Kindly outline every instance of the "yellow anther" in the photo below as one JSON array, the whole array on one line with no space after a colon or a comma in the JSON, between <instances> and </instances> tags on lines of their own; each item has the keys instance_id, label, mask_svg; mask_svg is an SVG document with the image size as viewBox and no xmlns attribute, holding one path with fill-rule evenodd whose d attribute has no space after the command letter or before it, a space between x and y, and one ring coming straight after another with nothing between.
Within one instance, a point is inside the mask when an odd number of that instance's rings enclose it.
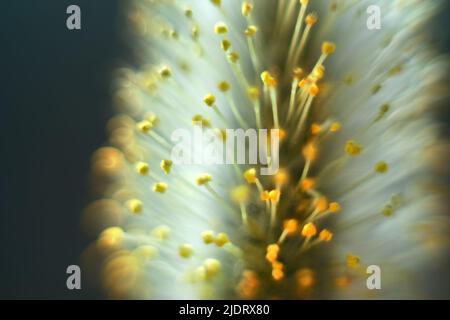
<instances>
[{"instance_id":1,"label":"yellow anther","mask_svg":"<svg viewBox=\"0 0 450 320\"><path fill-rule=\"evenodd\" d=\"M283 129L279 128L277 132L278 133L273 136L277 136L279 140L280 141L281 141L285 138L286 134L286 131Z\"/></svg>"},{"instance_id":2,"label":"yellow anther","mask_svg":"<svg viewBox=\"0 0 450 320\"><path fill-rule=\"evenodd\" d=\"M310 222L311 223L308 223L303 226L301 234L305 237L310 238L316 235L317 233L317 229L314 223Z\"/></svg>"},{"instance_id":3,"label":"yellow anther","mask_svg":"<svg viewBox=\"0 0 450 320\"><path fill-rule=\"evenodd\" d=\"M288 233L286 234L291 235L298 231L298 221L294 219L289 219L284 222L284 230Z\"/></svg>"},{"instance_id":4,"label":"yellow anther","mask_svg":"<svg viewBox=\"0 0 450 320\"><path fill-rule=\"evenodd\" d=\"M340 122L333 122L332 124L331 122L330 128L330 132L336 132L340 130L342 126Z\"/></svg>"},{"instance_id":5,"label":"yellow anther","mask_svg":"<svg viewBox=\"0 0 450 320\"><path fill-rule=\"evenodd\" d=\"M283 270L284 268L284 267L283 263L282 263L278 261L274 261L273 263L272 261L272 268L278 270Z\"/></svg>"},{"instance_id":6,"label":"yellow anther","mask_svg":"<svg viewBox=\"0 0 450 320\"><path fill-rule=\"evenodd\" d=\"M260 283L257 275L254 271L247 270L242 273L242 278L238 285L238 291L240 295L243 299L250 299L255 298L255 297L258 293L260 287Z\"/></svg>"},{"instance_id":7,"label":"yellow anther","mask_svg":"<svg viewBox=\"0 0 450 320\"><path fill-rule=\"evenodd\" d=\"M315 207L318 212L322 212L328 209L329 205L328 206L328 201L326 197L320 197L314 200Z\"/></svg>"},{"instance_id":8,"label":"yellow anther","mask_svg":"<svg viewBox=\"0 0 450 320\"><path fill-rule=\"evenodd\" d=\"M215 239L214 234L215 233L211 230L206 230L208 231L203 231L201 234L202 239L205 244L209 244L213 243Z\"/></svg>"},{"instance_id":9,"label":"yellow anther","mask_svg":"<svg viewBox=\"0 0 450 320\"><path fill-rule=\"evenodd\" d=\"M313 79L319 80L323 78L325 74L325 67L322 65L320 65L315 68L314 69L312 75L315 78Z\"/></svg>"},{"instance_id":10,"label":"yellow anther","mask_svg":"<svg viewBox=\"0 0 450 320\"><path fill-rule=\"evenodd\" d=\"M251 184L255 183L257 178L256 175L256 170L255 168L251 168L247 170L246 170L243 175L246 181Z\"/></svg>"},{"instance_id":11,"label":"yellow anther","mask_svg":"<svg viewBox=\"0 0 450 320\"><path fill-rule=\"evenodd\" d=\"M204 103L208 106L210 106L210 107L214 105L216 98L215 100L215 96L209 93L210 94L205 95L203 99Z\"/></svg>"},{"instance_id":12,"label":"yellow anther","mask_svg":"<svg viewBox=\"0 0 450 320\"><path fill-rule=\"evenodd\" d=\"M160 164L160 168L163 170L165 174L169 174L173 163L172 160L162 160Z\"/></svg>"},{"instance_id":13,"label":"yellow anther","mask_svg":"<svg viewBox=\"0 0 450 320\"><path fill-rule=\"evenodd\" d=\"M197 185L204 185L208 183L212 180L212 176L208 174L203 174L199 176L196 180Z\"/></svg>"},{"instance_id":14,"label":"yellow anther","mask_svg":"<svg viewBox=\"0 0 450 320\"><path fill-rule=\"evenodd\" d=\"M193 16L193 12L191 8L186 8L184 11L185 16L189 18L191 18Z\"/></svg>"},{"instance_id":15,"label":"yellow anther","mask_svg":"<svg viewBox=\"0 0 450 320\"><path fill-rule=\"evenodd\" d=\"M314 285L315 281L314 273L311 269L307 268L302 268L296 272L295 277L298 286L304 289L309 288Z\"/></svg>"},{"instance_id":16,"label":"yellow anther","mask_svg":"<svg viewBox=\"0 0 450 320\"><path fill-rule=\"evenodd\" d=\"M239 203L246 203L248 200L250 196L250 192L249 188L245 185L240 185L242 186L238 186L232 189L231 194L231 198L234 202Z\"/></svg>"},{"instance_id":17,"label":"yellow anther","mask_svg":"<svg viewBox=\"0 0 450 320\"><path fill-rule=\"evenodd\" d=\"M221 41L221 46L222 50L226 52L231 46L231 42L229 40L225 39Z\"/></svg>"},{"instance_id":18,"label":"yellow anther","mask_svg":"<svg viewBox=\"0 0 450 320\"><path fill-rule=\"evenodd\" d=\"M203 265L205 269L206 275L209 278L216 276L219 272L221 268L221 264L219 260L215 259L206 259Z\"/></svg>"},{"instance_id":19,"label":"yellow anther","mask_svg":"<svg viewBox=\"0 0 450 320\"><path fill-rule=\"evenodd\" d=\"M219 22L215 24L214 28L214 32L218 34L224 34L228 32L228 28L226 24L222 22Z\"/></svg>"},{"instance_id":20,"label":"yellow anther","mask_svg":"<svg viewBox=\"0 0 450 320\"><path fill-rule=\"evenodd\" d=\"M303 6L308 4L309 2L309 0L300 0L300 4L303 5Z\"/></svg>"},{"instance_id":21,"label":"yellow anther","mask_svg":"<svg viewBox=\"0 0 450 320\"><path fill-rule=\"evenodd\" d=\"M110 227L102 231L99 237L98 242L100 245L103 245L108 247L117 246L121 245L125 236L125 233L122 228L118 227Z\"/></svg>"},{"instance_id":22,"label":"yellow anther","mask_svg":"<svg viewBox=\"0 0 450 320\"><path fill-rule=\"evenodd\" d=\"M374 168L377 173L384 173L388 171L389 167L387 163L383 161L381 161L377 163L376 164Z\"/></svg>"},{"instance_id":23,"label":"yellow anther","mask_svg":"<svg viewBox=\"0 0 450 320\"><path fill-rule=\"evenodd\" d=\"M144 120L142 121L137 123L137 126L138 130L144 133L148 133L153 127L152 123L146 120Z\"/></svg>"},{"instance_id":24,"label":"yellow anther","mask_svg":"<svg viewBox=\"0 0 450 320\"><path fill-rule=\"evenodd\" d=\"M303 88L305 88L310 82L308 78L304 78L300 80L298 84L298 87Z\"/></svg>"},{"instance_id":25,"label":"yellow anther","mask_svg":"<svg viewBox=\"0 0 450 320\"><path fill-rule=\"evenodd\" d=\"M339 203L337 202L331 202L329 205L328 210L333 213L335 213L339 211L340 211L341 207Z\"/></svg>"},{"instance_id":26,"label":"yellow anther","mask_svg":"<svg viewBox=\"0 0 450 320\"><path fill-rule=\"evenodd\" d=\"M250 99L254 100L258 99L260 95L260 91L259 88L255 87L250 87L247 89L247 93L250 98Z\"/></svg>"},{"instance_id":27,"label":"yellow anther","mask_svg":"<svg viewBox=\"0 0 450 320\"><path fill-rule=\"evenodd\" d=\"M314 82L309 88L309 94L314 97L319 93L319 88Z\"/></svg>"},{"instance_id":28,"label":"yellow anther","mask_svg":"<svg viewBox=\"0 0 450 320\"><path fill-rule=\"evenodd\" d=\"M277 85L277 81L276 80L268 71L265 71L261 73L261 79L264 84L265 85L269 87L274 87Z\"/></svg>"},{"instance_id":29,"label":"yellow anther","mask_svg":"<svg viewBox=\"0 0 450 320\"><path fill-rule=\"evenodd\" d=\"M160 225L153 229L152 232L153 236L160 240L164 240L169 238L171 229L168 226L164 225Z\"/></svg>"},{"instance_id":30,"label":"yellow anther","mask_svg":"<svg viewBox=\"0 0 450 320\"><path fill-rule=\"evenodd\" d=\"M143 260L148 260L153 258L157 255L158 251L154 246L150 245L140 245L135 249L133 250L133 254L137 257Z\"/></svg>"},{"instance_id":31,"label":"yellow anther","mask_svg":"<svg viewBox=\"0 0 450 320\"><path fill-rule=\"evenodd\" d=\"M156 192L161 193L165 193L166 189L167 191L168 185L166 183L162 182L158 182L153 185L153 191Z\"/></svg>"},{"instance_id":32,"label":"yellow anther","mask_svg":"<svg viewBox=\"0 0 450 320\"><path fill-rule=\"evenodd\" d=\"M227 234L222 232L223 233L219 233L215 239L214 242L218 247L222 247L223 246L230 241Z\"/></svg>"},{"instance_id":33,"label":"yellow anther","mask_svg":"<svg viewBox=\"0 0 450 320\"><path fill-rule=\"evenodd\" d=\"M147 163L143 162L137 162L135 166L136 171L141 175L147 175L149 172L149 165Z\"/></svg>"},{"instance_id":34,"label":"yellow anther","mask_svg":"<svg viewBox=\"0 0 450 320\"><path fill-rule=\"evenodd\" d=\"M219 6L221 5L221 0L210 0L214 5Z\"/></svg>"},{"instance_id":35,"label":"yellow anther","mask_svg":"<svg viewBox=\"0 0 450 320\"><path fill-rule=\"evenodd\" d=\"M143 210L143 204L140 200L136 199L129 199L126 204L129 210L134 214L140 214Z\"/></svg>"},{"instance_id":36,"label":"yellow anther","mask_svg":"<svg viewBox=\"0 0 450 320\"><path fill-rule=\"evenodd\" d=\"M228 54L228 58L231 62L236 63L239 59L240 57L238 52L231 52Z\"/></svg>"},{"instance_id":37,"label":"yellow anther","mask_svg":"<svg viewBox=\"0 0 450 320\"><path fill-rule=\"evenodd\" d=\"M302 180L300 186L301 184L301 190L303 191L307 191L313 188L315 184L315 183L314 179L308 178L306 178Z\"/></svg>"},{"instance_id":38,"label":"yellow anther","mask_svg":"<svg viewBox=\"0 0 450 320\"><path fill-rule=\"evenodd\" d=\"M313 142L309 142L303 147L302 151L303 157L304 155L305 160L312 161L313 161L317 158L318 152L316 144Z\"/></svg>"},{"instance_id":39,"label":"yellow anther","mask_svg":"<svg viewBox=\"0 0 450 320\"><path fill-rule=\"evenodd\" d=\"M269 196L270 200L274 203L278 203L280 198L281 192L279 190L275 189L269 192Z\"/></svg>"},{"instance_id":40,"label":"yellow anther","mask_svg":"<svg viewBox=\"0 0 450 320\"><path fill-rule=\"evenodd\" d=\"M249 26L248 26L244 32L245 35L251 37L255 35L258 30L256 26L252 25L251 25Z\"/></svg>"},{"instance_id":41,"label":"yellow anther","mask_svg":"<svg viewBox=\"0 0 450 320\"><path fill-rule=\"evenodd\" d=\"M348 140L345 146L345 152L352 156L355 156L359 155L362 151L362 146L358 144L354 141L352 140Z\"/></svg>"},{"instance_id":42,"label":"yellow anther","mask_svg":"<svg viewBox=\"0 0 450 320\"><path fill-rule=\"evenodd\" d=\"M382 210L382 214L386 216L392 216L394 212L394 208L390 205L386 205Z\"/></svg>"},{"instance_id":43,"label":"yellow anther","mask_svg":"<svg viewBox=\"0 0 450 320\"><path fill-rule=\"evenodd\" d=\"M304 74L304 72L302 68L297 67L293 69L293 75L294 79L296 79L298 81L302 80L301 79Z\"/></svg>"},{"instance_id":44,"label":"yellow anther","mask_svg":"<svg viewBox=\"0 0 450 320\"><path fill-rule=\"evenodd\" d=\"M247 16L251 13L253 9L253 5L250 3L246 1L245 1L242 3L241 10L243 16Z\"/></svg>"},{"instance_id":45,"label":"yellow anther","mask_svg":"<svg viewBox=\"0 0 450 320\"><path fill-rule=\"evenodd\" d=\"M274 179L276 185L281 186L286 185L289 181L289 174L287 170L285 169L280 169L276 174L274 178Z\"/></svg>"},{"instance_id":46,"label":"yellow anther","mask_svg":"<svg viewBox=\"0 0 450 320\"><path fill-rule=\"evenodd\" d=\"M193 254L193 249L192 245L188 244L181 244L183 245L179 246L179 255L183 258L190 258Z\"/></svg>"},{"instance_id":47,"label":"yellow anther","mask_svg":"<svg viewBox=\"0 0 450 320\"><path fill-rule=\"evenodd\" d=\"M269 251L267 252L265 257L268 262L272 263L276 261L278 257L278 252L274 251Z\"/></svg>"},{"instance_id":48,"label":"yellow anther","mask_svg":"<svg viewBox=\"0 0 450 320\"><path fill-rule=\"evenodd\" d=\"M170 68L167 66L163 66L159 71L159 73L162 78L166 78L170 77L172 73Z\"/></svg>"},{"instance_id":49,"label":"yellow anther","mask_svg":"<svg viewBox=\"0 0 450 320\"><path fill-rule=\"evenodd\" d=\"M360 258L357 256L350 254L348 256L347 254L346 260L347 266L351 268L354 268L358 266L360 262Z\"/></svg>"},{"instance_id":50,"label":"yellow anther","mask_svg":"<svg viewBox=\"0 0 450 320\"><path fill-rule=\"evenodd\" d=\"M219 82L218 86L217 86L220 91L225 92L229 90L230 88L230 84L226 81L223 81Z\"/></svg>"},{"instance_id":51,"label":"yellow anther","mask_svg":"<svg viewBox=\"0 0 450 320\"><path fill-rule=\"evenodd\" d=\"M284 276L284 272L282 270L278 269L273 269L272 272L272 276L274 280L278 281L282 280Z\"/></svg>"},{"instance_id":52,"label":"yellow anther","mask_svg":"<svg viewBox=\"0 0 450 320\"><path fill-rule=\"evenodd\" d=\"M334 43L330 42L324 42L322 45L322 54L328 55L333 54L336 48L336 45Z\"/></svg>"},{"instance_id":53,"label":"yellow anther","mask_svg":"<svg viewBox=\"0 0 450 320\"><path fill-rule=\"evenodd\" d=\"M269 191L263 191L260 195L260 197L262 201L266 201L270 199Z\"/></svg>"},{"instance_id":54,"label":"yellow anther","mask_svg":"<svg viewBox=\"0 0 450 320\"><path fill-rule=\"evenodd\" d=\"M313 123L311 126L311 133L312 135L316 135L320 133L321 129L321 128L320 124L316 123Z\"/></svg>"},{"instance_id":55,"label":"yellow anther","mask_svg":"<svg viewBox=\"0 0 450 320\"><path fill-rule=\"evenodd\" d=\"M207 119L200 115L194 115L192 119L192 122L194 125L198 125L205 128L210 128L211 126L211 122Z\"/></svg>"},{"instance_id":56,"label":"yellow anther","mask_svg":"<svg viewBox=\"0 0 450 320\"><path fill-rule=\"evenodd\" d=\"M319 237L320 240L328 242L331 241L332 237L333 237L333 233L326 229L324 229L320 232Z\"/></svg>"},{"instance_id":57,"label":"yellow anther","mask_svg":"<svg viewBox=\"0 0 450 320\"><path fill-rule=\"evenodd\" d=\"M280 249L279 245L277 244L271 244L267 246L267 252L274 252L278 253Z\"/></svg>"},{"instance_id":58,"label":"yellow anther","mask_svg":"<svg viewBox=\"0 0 450 320\"><path fill-rule=\"evenodd\" d=\"M306 24L310 26L314 26L312 25L316 24L317 20L317 16L314 14L308 14L305 19Z\"/></svg>"}]
</instances>

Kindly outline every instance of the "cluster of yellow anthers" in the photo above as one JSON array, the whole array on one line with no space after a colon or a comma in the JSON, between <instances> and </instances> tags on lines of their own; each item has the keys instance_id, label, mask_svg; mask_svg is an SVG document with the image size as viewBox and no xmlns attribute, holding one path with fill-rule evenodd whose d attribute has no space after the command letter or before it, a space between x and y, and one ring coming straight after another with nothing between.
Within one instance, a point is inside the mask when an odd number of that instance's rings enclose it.
<instances>
[{"instance_id":1,"label":"cluster of yellow anthers","mask_svg":"<svg viewBox=\"0 0 450 320\"><path fill-rule=\"evenodd\" d=\"M240 54L233 49L231 41L226 38L230 28L224 23L219 21L214 27L214 32L221 37L221 46L242 89L247 93L255 113L255 122L258 128L272 128L279 129L279 136L282 146L291 149L295 148L298 153L295 160L281 158L280 162L283 167L270 183L266 177L258 178L256 168L251 168L242 173L244 181L251 186L244 184L233 189L230 195L231 200L239 206L243 225L247 227L250 233L250 218L247 212L247 207L256 192L268 219L268 229L265 224L261 229L268 230L265 237L265 259L270 265L272 278L278 283L288 274L294 273L298 284L302 289L311 286L314 282L314 273L311 269L296 265L293 270L283 262L282 255L285 244L291 240L296 244L300 238L298 252L303 253L317 244L331 241L334 233L324 228L319 231L318 220L341 210L339 203L331 201L319 191L318 179L310 174L310 169L318 156L320 144L329 134L340 130L342 123L329 119L319 124L308 119L315 99L321 91L325 74L324 62L336 49L335 44L331 42L323 42L320 55L314 66L304 69L297 66L308 39L311 28L317 23L316 14L306 14L309 0L300 0L299 12L293 32L283 73L262 70L262 60L255 48L253 40L259 30L251 16L253 4L245 0L242 5L242 14L249 22L243 33L247 40L250 58L262 81L262 85L250 85L239 63ZM255 270L244 270L237 289L243 297L251 298L255 297L260 286L260 278L263 272L255 266ZM151 113L135 125L141 134L151 136L157 143L166 147L167 142L154 129L159 123L159 118ZM156 181L151 189L156 193L164 194L169 187L166 182L162 182L158 175L151 171L147 162L137 161L134 165L136 173L142 176L152 176ZM208 229L200 235L204 243L238 250L239 244L232 244L227 234L222 232L217 234ZM216 87L226 95L230 108L238 123L245 128L249 127L234 102L230 82L222 80ZM230 208L227 199L213 188L213 177L206 173L197 177L196 184L203 187L225 207ZM100 236L100 242L111 245L120 244L124 238L124 231L117 226L105 230ZM198 271L201 278L210 279L219 273L222 264L216 259L206 259ZM203 98L204 104L213 110L226 127L230 127L216 103L216 97L208 92ZM344 145L345 155L331 165L338 163L345 158L361 154L363 147L355 141L351 140ZM136 198L126 200L126 206L131 213L139 215L144 211L143 202ZM194 255L194 247L187 242L178 246L178 255L186 260ZM198 113L192 118L192 122L207 128L212 126L211 121ZM167 226L158 226L153 233L157 238L164 239L168 237L170 230ZM172 77L172 70L166 66L159 69L158 76L162 81ZM169 176L173 162L164 158L160 163L160 169ZM375 167L375 172L384 174L388 169L386 162L378 162ZM262 109L267 106L272 116L261 118ZM193 27L192 38L197 41L198 27ZM193 19L193 12L187 8L185 12L186 17ZM293 179L292 172L302 172L297 179ZM290 95L284 96L285 88L290 88ZM222 1L214 0L214 4L220 7ZM367 177L351 187L353 188L364 181ZM298 169L299 163L303 163L302 168ZM326 167L320 174L325 175ZM354 265L355 259L351 260L350 264ZM257 187L252 192L252 185ZM285 205L281 206L284 197ZM224 141L226 136L222 134ZM248 269L252 269L251 263Z\"/></svg>"}]
</instances>

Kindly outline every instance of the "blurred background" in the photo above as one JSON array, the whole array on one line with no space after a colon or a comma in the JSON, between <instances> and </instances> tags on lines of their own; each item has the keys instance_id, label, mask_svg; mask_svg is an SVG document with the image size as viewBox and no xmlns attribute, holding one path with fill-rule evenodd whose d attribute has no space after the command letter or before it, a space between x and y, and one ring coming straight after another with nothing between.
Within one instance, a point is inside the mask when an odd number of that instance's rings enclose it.
<instances>
[{"instance_id":1,"label":"blurred background","mask_svg":"<svg viewBox=\"0 0 450 320\"><path fill-rule=\"evenodd\" d=\"M89 202L88 183L89 164L91 153L105 142L105 123L112 113L110 91L110 76L115 66L120 65L122 61L132 62L131 53L120 36L119 0L48 0L44 1L22 0L3 0L0 5L0 56L1 60L0 111L0 171L0 299L82 299L101 298L99 292L82 284L82 290L67 290L66 285L66 269L68 265L78 264L80 254L89 241L80 231L80 218L82 209ZM441 49L448 51L450 41L448 23L450 16L448 8L438 17L438 27L432 36ZM66 28L66 8L73 3L81 7L82 30L71 31ZM450 113L445 112L447 120Z\"/></svg>"}]
</instances>

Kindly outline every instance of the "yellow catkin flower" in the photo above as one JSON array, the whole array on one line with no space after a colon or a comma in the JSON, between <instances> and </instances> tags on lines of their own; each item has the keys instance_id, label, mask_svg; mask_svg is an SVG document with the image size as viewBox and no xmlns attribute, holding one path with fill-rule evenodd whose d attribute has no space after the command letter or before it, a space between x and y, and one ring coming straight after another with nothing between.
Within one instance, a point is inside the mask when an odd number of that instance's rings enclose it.
<instances>
[{"instance_id":1,"label":"yellow catkin flower","mask_svg":"<svg viewBox=\"0 0 450 320\"><path fill-rule=\"evenodd\" d=\"M146 133L150 132L150 131L153 127L152 123L147 120L145 120L138 122L136 125L139 131L143 132L141 133Z\"/></svg>"},{"instance_id":2,"label":"yellow catkin flower","mask_svg":"<svg viewBox=\"0 0 450 320\"><path fill-rule=\"evenodd\" d=\"M307 191L311 189L315 186L315 182L314 179L310 178L306 178L301 181L301 190L303 191Z\"/></svg>"},{"instance_id":3,"label":"yellow catkin flower","mask_svg":"<svg viewBox=\"0 0 450 320\"><path fill-rule=\"evenodd\" d=\"M322 54L329 55L334 53L335 52L336 46L334 43L326 41L322 45L321 51L322 49Z\"/></svg>"},{"instance_id":4,"label":"yellow catkin flower","mask_svg":"<svg viewBox=\"0 0 450 320\"><path fill-rule=\"evenodd\" d=\"M333 233L326 229L324 229L320 232L319 237L320 240L328 242L331 241L332 237L333 237Z\"/></svg>"},{"instance_id":5,"label":"yellow catkin flower","mask_svg":"<svg viewBox=\"0 0 450 320\"><path fill-rule=\"evenodd\" d=\"M388 171L389 167L387 163L383 161L381 161L377 163L374 168L377 173L384 173Z\"/></svg>"},{"instance_id":6,"label":"yellow catkin flower","mask_svg":"<svg viewBox=\"0 0 450 320\"><path fill-rule=\"evenodd\" d=\"M258 30L256 26L252 25L248 26L244 32L245 35L251 37L255 35L256 34Z\"/></svg>"},{"instance_id":7,"label":"yellow catkin flower","mask_svg":"<svg viewBox=\"0 0 450 320\"><path fill-rule=\"evenodd\" d=\"M249 168L251 169L246 170L243 175L247 183L251 184L255 183L257 178L256 175L256 169L254 168Z\"/></svg>"},{"instance_id":8,"label":"yellow catkin flower","mask_svg":"<svg viewBox=\"0 0 450 320\"><path fill-rule=\"evenodd\" d=\"M337 213L336 212L340 211L341 207L339 203L335 202L331 202L329 205L328 210L333 213Z\"/></svg>"},{"instance_id":9,"label":"yellow catkin flower","mask_svg":"<svg viewBox=\"0 0 450 320\"><path fill-rule=\"evenodd\" d=\"M221 267L221 264L219 260L210 258L211 259L206 259L203 265L205 269L206 275L209 278L216 276L220 271Z\"/></svg>"},{"instance_id":10,"label":"yellow catkin flower","mask_svg":"<svg viewBox=\"0 0 450 320\"><path fill-rule=\"evenodd\" d=\"M140 200L136 199L131 199L127 201L127 204L126 204L131 213L135 214L139 214L142 213L143 209L143 204Z\"/></svg>"},{"instance_id":11,"label":"yellow catkin flower","mask_svg":"<svg viewBox=\"0 0 450 320\"><path fill-rule=\"evenodd\" d=\"M246 17L251 13L253 9L253 5L247 1L244 1L242 4L241 9L242 15Z\"/></svg>"},{"instance_id":12,"label":"yellow catkin flower","mask_svg":"<svg viewBox=\"0 0 450 320\"><path fill-rule=\"evenodd\" d=\"M301 234L305 237L310 238L316 235L317 233L317 229L314 223L310 222L311 223L308 223L303 226Z\"/></svg>"},{"instance_id":13,"label":"yellow catkin flower","mask_svg":"<svg viewBox=\"0 0 450 320\"><path fill-rule=\"evenodd\" d=\"M204 185L210 182L211 180L212 182L212 176L208 174L203 174L199 176L196 180L197 185Z\"/></svg>"},{"instance_id":14,"label":"yellow catkin flower","mask_svg":"<svg viewBox=\"0 0 450 320\"><path fill-rule=\"evenodd\" d=\"M226 34L228 31L228 27L225 23L221 22L219 22L215 24L214 28L214 32L217 34Z\"/></svg>"},{"instance_id":15,"label":"yellow catkin flower","mask_svg":"<svg viewBox=\"0 0 450 320\"><path fill-rule=\"evenodd\" d=\"M291 235L297 232L299 225L297 220L293 219L289 219L284 222L284 230L288 233L286 234Z\"/></svg>"},{"instance_id":16,"label":"yellow catkin flower","mask_svg":"<svg viewBox=\"0 0 450 320\"><path fill-rule=\"evenodd\" d=\"M360 262L360 258L357 256L352 254L348 254L350 255L347 255L346 260L347 266L351 268L354 268L358 266Z\"/></svg>"},{"instance_id":17,"label":"yellow catkin flower","mask_svg":"<svg viewBox=\"0 0 450 320\"><path fill-rule=\"evenodd\" d=\"M356 156L362 153L362 146L358 144L354 141L352 140L348 140L345 146L345 152L350 155L352 156Z\"/></svg>"},{"instance_id":18,"label":"yellow catkin flower","mask_svg":"<svg viewBox=\"0 0 450 320\"><path fill-rule=\"evenodd\" d=\"M155 237L159 240L165 240L169 238L171 230L168 226L164 225L161 225L154 228L151 233Z\"/></svg>"},{"instance_id":19,"label":"yellow catkin flower","mask_svg":"<svg viewBox=\"0 0 450 320\"><path fill-rule=\"evenodd\" d=\"M215 96L209 93L210 94L205 95L203 99L204 103L208 106L210 107L214 105L215 101L216 101Z\"/></svg>"},{"instance_id":20,"label":"yellow catkin flower","mask_svg":"<svg viewBox=\"0 0 450 320\"><path fill-rule=\"evenodd\" d=\"M213 243L215 239L214 232L211 230L205 230L207 231L203 231L201 234L202 239L205 244L209 244Z\"/></svg>"},{"instance_id":21,"label":"yellow catkin flower","mask_svg":"<svg viewBox=\"0 0 450 320\"><path fill-rule=\"evenodd\" d=\"M179 255L183 258L190 258L193 254L193 249L192 245L188 244L183 244L179 246L179 251L178 249Z\"/></svg>"},{"instance_id":22,"label":"yellow catkin flower","mask_svg":"<svg viewBox=\"0 0 450 320\"><path fill-rule=\"evenodd\" d=\"M135 166L137 172L141 175L147 175L149 172L149 165L147 163L143 162L137 162Z\"/></svg>"},{"instance_id":23,"label":"yellow catkin flower","mask_svg":"<svg viewBox=\"0 0 450 320\"><path fill-rule=\"evenodd\" d=\"M168 187L168 185L166 183L162 182L158 182L153 185L153 191L156 192L161 193L165 193Z\"/></svg>"},{"instance_id":24,"label":"yellow catkin flower","mask_svg":"<svg viewBox=\"0 0 450 320\"><path fill-rule=\"evenodd\" d=\"M215 239L214 242L217 246L221 247L228 243L229 242L229 238L227 234L222 232L223 233L219 233Z\"/></svg>"},{"instance_id":25,"label":"yellow catkin flower","mask_svg":"<svg viewBox=\"0 0 450 320\"><path fill-rule=\"evenodd\" d=\"M217 86L220 91L225 92L229 90L230 88L230 84L226 81L223 81L219 82L218 86Z\"/></svg>"},{"instance_id":26,"label":"yellow catkin flower","mask_svg":"<svg viewBox=\"0 0 450 320\"><path fill-rule=\"evenodd\" d=\"M173 162L172 160L162 160L160 164L161 169L162 169L165 174L169 174L172 166Z\"/></svg>"}]
</instances>

